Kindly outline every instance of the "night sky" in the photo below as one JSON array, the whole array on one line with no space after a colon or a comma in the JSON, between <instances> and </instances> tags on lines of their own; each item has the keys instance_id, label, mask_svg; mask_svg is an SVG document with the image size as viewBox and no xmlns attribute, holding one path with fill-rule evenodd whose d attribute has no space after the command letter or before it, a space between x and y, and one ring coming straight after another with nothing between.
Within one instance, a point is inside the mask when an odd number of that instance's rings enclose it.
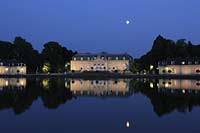
<instances>
[{"instance_id":1,"label":"night sky","mask_svg":"<svg viewBox=\"0 0 200 133\"><path fill-rule=\"evenodd\" d=\"M135 57L139 57L150 49L155 38L160 34L167 38L176 40L182 38L190 40L195 44L200 43L200 0L0 0L0 40L9 41L13 41L15 36L21 36L33 44L34 48L41 50L45 42L52 41L57 41L68 48L74 50L81 52L99 52L104 51L112 53L123 53L127 52ZM128 19L130 24L125 24Z\"/></svg>"}]
</instances>

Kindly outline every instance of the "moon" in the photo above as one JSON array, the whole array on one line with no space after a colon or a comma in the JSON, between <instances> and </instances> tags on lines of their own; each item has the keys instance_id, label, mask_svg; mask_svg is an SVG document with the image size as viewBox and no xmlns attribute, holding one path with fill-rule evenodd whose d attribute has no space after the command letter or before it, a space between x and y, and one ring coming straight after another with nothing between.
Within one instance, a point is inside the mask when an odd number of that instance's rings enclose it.
<instances>
[{"instance_id":1,"label":"moon","mask_svg":"<svg viewBox=\"0 0 200 133\"><path fill-rule=\"evenodd\" d=\"M130 23L130 21L128 20L126 20L126 24L129 25Z\"/></svg>"}]
</instances>

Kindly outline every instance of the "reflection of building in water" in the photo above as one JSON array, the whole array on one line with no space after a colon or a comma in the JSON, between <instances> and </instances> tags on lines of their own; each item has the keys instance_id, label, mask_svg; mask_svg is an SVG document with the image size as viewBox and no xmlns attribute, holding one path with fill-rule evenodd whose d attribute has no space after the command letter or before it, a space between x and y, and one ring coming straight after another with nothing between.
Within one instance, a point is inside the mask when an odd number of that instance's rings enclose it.
<instances>
[{"instance_id":1,"label":"reflection of building in water","mask_svg":"<svg viewBox=\"0 0 200 133\"><path fill-rule=\"evenodd\" d=\"M14 78L0 78L0 90L3 90L3 88L21 88L21 89L26 87L26 79L24 78L18 78L20 79Z\"/></svg>"},{"instance_id":2,"label":"reflection of building in water","mask_svg":"<svg viewBox=\"0 0 200 133\"><path fill-rule=\"evenodd\" d=\"M195 75L200 74L200 58L184 58L186 59L180 58L176 58L178 59L170 59L163 61L159 62L158 65L159 70L159 74L166 74L183 75Z\"/></svg>"},{"instance_id":3,"label":"reflection of building in water","mask_svg":"<svg viewBox=\"0 0 200 133\"><path fill-rule=\"evenodd\" d=\"M160 89L171 90L171 92L180 90L183 93L187 92L185 91L189 92L196 91L196 92L198 91L199 93L200 89L200 81L196 80L180 80L174 79L170 80L164 79L160 79L159 81L158 88Z\"/></svg>"},{"instance_id":4,"label":"reflection of building in water","mask_svg":"<svg viewBox=\"0 0 200 133\"><path fill-rule=\"evenodd\" d=\"M70 83L70 88L73 94L76 95L85 95L102 96L107 96L105 95L114 96L119 96L130 95L129 86L130 81L128 80L71 80ZM69 84L65 84L66 88L68 85Z\"/></svg>"}]
</instances>

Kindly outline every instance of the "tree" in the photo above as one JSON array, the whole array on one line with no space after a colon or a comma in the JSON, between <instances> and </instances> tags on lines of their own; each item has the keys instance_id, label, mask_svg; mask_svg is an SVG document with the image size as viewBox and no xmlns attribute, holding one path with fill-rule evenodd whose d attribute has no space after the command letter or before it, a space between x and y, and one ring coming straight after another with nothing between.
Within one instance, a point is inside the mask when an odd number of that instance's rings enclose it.
<instances>
[{"instance_id":1,"label":"tree","mask_svg":"<svg viewBox=\"0 0 200 133\"><path fill-rule=\"evenodd\" d=\"M11 45L11 55L12 59L16 59L18 61L25 63L27 65L27 69L28 73L35 73L38 67L39 68L41 65L41 61L39 52L37 50L33 49L32 45L24 39L20 37L16 37L13 43L13 45Z\"/></svg>"},{"instance_id":2,"label":"tree","mask_svg":"<svg viewBox=\"0 0 200 133\"><path fill-rule=\"evenodd\" d=\"M65 68L65 64L71 60L73 55L77 53L72 51L66 48L61 46L58 42L49 42L45 44L44 45L44 49L43 49L41 54L43 59L43 65L45 62L49 62L49 63L51 67L50 73L51 72L64 72Z\"/></svg>"},{"instance_id":3,"label":"tree","mask_svg":"<svg viewBox=\"0 0 200 133\"><path fill-rule=\"evenodd\" d=\"M166 39L160 35L155 39L155 40L153 43L152 49L146 54L135 60L133 65L132 72L136 72L145 70L149 70L151 65L154 67L154 70L150 70L153 72L157 71L156 69L158 65L157 65L159 61L165 60L168 58L175 58L180 57L184 58L189 57L200 57L200 45L193 45L189 40L188 44L185 39L180 39L175 43L174 41L167 39Z\"/></svg>"}]
</instances>

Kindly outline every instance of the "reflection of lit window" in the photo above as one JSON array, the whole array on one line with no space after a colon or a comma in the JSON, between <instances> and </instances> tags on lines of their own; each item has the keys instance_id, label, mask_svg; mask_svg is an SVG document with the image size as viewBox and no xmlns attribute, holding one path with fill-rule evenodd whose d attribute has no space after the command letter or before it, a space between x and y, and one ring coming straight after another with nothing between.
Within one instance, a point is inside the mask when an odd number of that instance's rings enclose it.
<instances>
[{"instance_id":1,"label":"reflection of lit window","mask_svg":"<svg viewBox=\"0 0 200 133\"><path fill-rule=\"evenodd\" d=\"M152 83L150 83L150 88L154 88L154 84Z\"/></svg>"}]
</instances>

